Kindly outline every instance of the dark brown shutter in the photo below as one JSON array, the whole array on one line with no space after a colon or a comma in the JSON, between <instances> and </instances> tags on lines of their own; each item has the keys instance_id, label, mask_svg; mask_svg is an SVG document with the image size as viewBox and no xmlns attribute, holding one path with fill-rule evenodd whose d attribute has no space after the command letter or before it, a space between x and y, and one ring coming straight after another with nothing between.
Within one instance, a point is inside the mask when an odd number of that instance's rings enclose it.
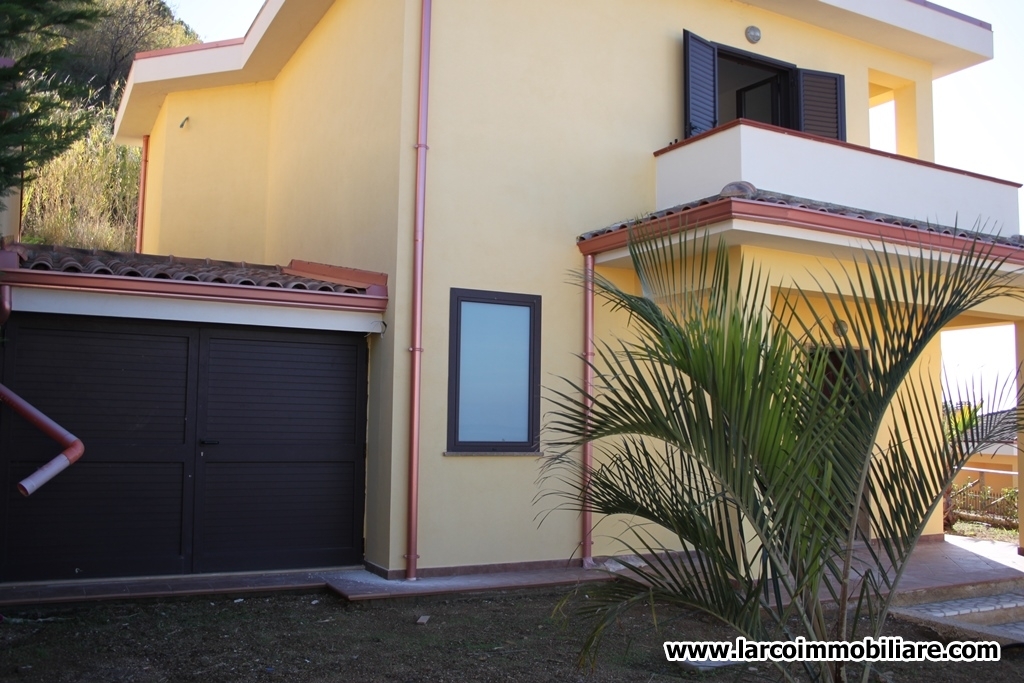
<instances>
[{"instance_id":1,"label":"dark brown shutter","mask_svg":"<svg viewBox=\"0 0 1024 683\"><path fill-rule=\"evenodd\" d=\"M684 89L684 138L689 138L718 126L718 102L717 48L711 43L688 31L684 31L685 78Z\"/></svg>"},{"instance_id":2,"label":"dark brown shutter","mask_svg":"<svg viewBox=\"0 0 1024 683\"><path fill-rule=\"evenodd\" d=\"M52 316L16 312L5 327L3 383L85 442L85 457L27 499L16 492L15 483L55 456L61 448L6 406L0 411L0 581L88 579L108 576L188 573L191 562L191 482L195 431L189 413L194 411L197 331L178 324L66 316Z\"/></svg>"},{"instance_id":3,"label":"dark brown shutter","mask_svg":"<svg viewBox=\"0 0 1024 683\"><path fill-rule=\"evenodd\" d=\"M362 335L312 331L215 328L200 332L199 412L197 421L200 453L196 468L194 568L198 572L267 570L354 564L362 560L366 382L366 341Z\"/></svg>"},{"instance_id":4,"label":"dark brown shutter","mask_svg":"<svg viewBox=\"0 0 1024 683\"><path fill-rule=\"evenodd\" d=\"M829 138L845 141L846 137L845 116L845 84L843 75L802 69L798 69L796 73L797 95L797 129L802 131Z\"/></svg>"},{"instance_id":5,"label":"dark brown shutter","mask_svg":"<svg viewBox=\"0 0 1024 683\"><path fill-rule=\"evenodd\" d=\"M16 483L59 452L58 446L6 406L0 406L0 582L299 568L354 564L362 561L366 399L367 342L360 334L38 314L15 312L3 329L1 381L86 442L85 457L27 499L16 492Z\"/></svg>"}]
</instances>

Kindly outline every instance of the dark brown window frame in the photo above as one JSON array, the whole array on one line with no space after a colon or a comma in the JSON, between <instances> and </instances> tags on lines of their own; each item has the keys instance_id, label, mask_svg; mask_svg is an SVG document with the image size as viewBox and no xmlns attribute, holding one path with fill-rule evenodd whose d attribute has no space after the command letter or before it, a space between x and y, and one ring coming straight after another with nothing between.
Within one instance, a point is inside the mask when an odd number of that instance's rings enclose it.
<instances>
[{"instance_id":1,"label":"dark brown window frame","mask_svg":"<svg viewBox=\"0 0 1024 683\"><path fill-rule=\"evenodd\" d=\"M450 297L448 416L447 451L453 453L539 453L540 413L541 296L536 295L452 288ZM459 399L461 343L461 309L464 302L522 306L530 309L529 351L528 440L523 442L458 441L459 416L458 411Z\"/></svg>"}]
</instances>

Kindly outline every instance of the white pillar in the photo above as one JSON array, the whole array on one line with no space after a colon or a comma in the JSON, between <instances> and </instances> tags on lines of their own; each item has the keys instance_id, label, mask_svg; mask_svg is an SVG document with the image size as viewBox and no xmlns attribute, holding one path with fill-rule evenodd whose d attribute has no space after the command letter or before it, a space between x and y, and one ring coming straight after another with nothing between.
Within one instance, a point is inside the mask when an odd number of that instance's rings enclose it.
<instances>
[{"instance_id":1,"label":"white pillar","mask_svg":"<svg viewBox=\"0 0 1024 683\"><path fill-rule=\"evenodd\" d=\"M1015 359L1017 370L1017 378L1018 396L1022 395L1020 388L1024 386L1024 369L1021 364L1024 360L1024 321L1019 321L1014 323L1015 333ZM1018 473L1024 472L1024 452L1021 448L1024 443L1024 432L1018 432L1017 437L1018 450L1017 469ZM1018 495L1018 508L1019 528L1024 530L1024 502ZM1021 535L1017 554L1024 555L1024 535ZM1024 405L1019 405L1019 408L1024 408ZM1018 484L1021 479L1018 475Z\"/></svg>"}]
</instances>

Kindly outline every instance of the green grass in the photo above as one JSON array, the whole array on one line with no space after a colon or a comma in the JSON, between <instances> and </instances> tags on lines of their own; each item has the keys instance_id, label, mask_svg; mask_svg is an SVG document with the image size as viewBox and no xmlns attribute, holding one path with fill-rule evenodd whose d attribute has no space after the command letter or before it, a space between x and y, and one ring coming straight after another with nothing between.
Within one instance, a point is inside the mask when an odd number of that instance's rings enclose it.
<instances>
[{"instance_id":1,"label":"green grass","mask_svg":"<svg viewBox=\"0 0 1024 683\"><path fill-rule=\"evenodd\" d=\"M1006 530L975 522L958 521L954 524L953 533L959 536L988 540L1006 542L1015 544L1019 543L1019 532L1014 530Z\"/></svg>"}]
</instances>

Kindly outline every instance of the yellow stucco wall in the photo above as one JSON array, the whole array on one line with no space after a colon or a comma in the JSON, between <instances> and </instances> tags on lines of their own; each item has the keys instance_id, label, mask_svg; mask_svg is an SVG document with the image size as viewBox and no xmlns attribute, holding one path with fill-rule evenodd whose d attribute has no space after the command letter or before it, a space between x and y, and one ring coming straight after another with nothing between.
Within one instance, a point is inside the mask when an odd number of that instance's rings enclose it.
<instances>
[{"instance_id":1,"label":"yellow stucco wall","mask_svg":"<svg viewBox=\"0 0 1024 683\"><path fill-rule=\"evenodd\" d=\"M394 566L404 541L404 519L407 359L396 347L407 348L408 292L408 249L398 241L398 229L411 230L411 166L414 138L416 83L419 3L405 0L340 0L326 13L274 81L172 94L165 101L151 137L144 251L284 264L296 258L389 273L392 297L386 317L389 333L371 338L367 478L367 558L380 566ZM399 459L392 468L392 449Z\"/></svg>"},{"instance_id":2,"label":"yellow stucco wall","mask_svg":"<svg viewBox=\"0 0 1024 683\"><path fill-rule=\"evenodd\" d=\"M575 515L554 516L534 531L531 520L538 510L531 502L537 468L529 459L441 458L445 446L446 396L448 290L455 286L544 295L542 374L545 384L578 374L581 326L580 291L566 282L566 271L580 268L581 258L572 246L576 234L651 210L654 202L654 151L681 136L682 28L707 38L809 68L846 73L849 140L867 145L868 73L872 68L922 82L921 92L931 93L928 65L737 3L524 0L516 3L452 0L435 4L432 65L426 317L424 396L436 397L424 409L420 552L422 567L566 558L575 550L579 533ZM924 150L931 148L930 110L919 111ZM756 47L745 43L742 31L757 22L765 37Z\"/></svg>"},{"instance_id":3,"label":"yellow stucco wall","mask_svg":"<svg viewBox=\"0 0 1024 683\"><path fill-rule=\"evenodd\" d=\"M735 282L742 272L760 269L771 285L773 314L784 319L788 317L783 301L787 297L799 319L811 325L816 314L826 327L831 327L837 316L830 311L827 296L817 293L821 283L828 283L831 275L836 277L844 293L849 293L843 269L853 274L857 267L852 260L831 259L762 247L744 246L730 248L731 279ZM616 312L598 307L596 334L600 340L632 339L632 332L628 326L628 317L621 311ZM594 555L624 552L622 543L610 534L627 530L624 519L598 519L595 534ZM924 351L911 373L937 388L940 384L941 346L936 338ZM619 288L639 294L640 287L631 271L624 268L598 267L598 273L614 282ZM927 519L924 537L940 538L943 532L941 510ZM808 343L821 342L830 332L815 327L807 339ZM890 415L881 425L880 440L885 441L894 423ZM665 547L675 547L668 534L659 532L655 535ZM941 396L931 397L937 415L941 408ZM834 294L837 289L829 284L824 288ZM855 322L848 321L851 325L851 336L855 335ZM806 298L799 293L797 287L807 292ZM635 542L627 533L623 538ZM831 297L833 304L838 304L838 299Z\"/></svg>"},{"instance_id":4,"label":"yellow stucco wall","mask_svg":"<svg viewBox=\"0 0 1024 683\"><path fill-rule=\"evenodd\" d=\"M999 447L998 452L979 454L969 460L965 469L956 477L955 484L961 486L972 481L978 481L980 487L988 487L997 493L1006 488L1019 488L1018 455L1015 451L1015 445L1008 445Z\"/></svg>"},{"instance_id":5,"label":"yellow stucco wall","mask_svg":"<svg viewBox=\"0 0 1024 683\"><path fill-rule=\"evenodd\" d=\"M402 167L408 167L416 130L403 125L403 102L415 101L415 78L409 84L410 61L419 55L408 33L408 23L418 20L417 4L400 0L343 0L334 4L275 80L271 106L267 227L265 259L275 264L295 258L346 265L388 273L391 298L386 318L388 333L371 339L367 475L366 559L382 567L400 566L405 527L407 376L409 265L401 257L399 233L411 234L411 207L399 198L412 187Z\"/></svg>"},{"instance_id":6,"label":"yellow stucco wall","mask_svg":"<svg viewBox=\"0 0 1024 683\"><path fill-rule=\"evenodd\" d=\"M168 108L163 106L156 120L149 141L149 160L147 166L146 204L143 214L143 238L142 251L149 253L160 253L158 247L161 240L164 197L167 193L165 186L165 173L168 137L167 124Z\"/></svg>"},{"instance_id":7,"label":"yellow stucco wall","mask_svg":"<svg viewBox=\"0 0 1024 683\"><path fill-rule=\"evenodd\" d=\"M260 263L264 260L263 243L266 223L267 161L269 107L272 83L259 83L178 93L173 93L166 98L152 135L143 250L147 252Z\"/></svg>"},{"instance_id":8,"label":"yellow stucco wall","mask_svg":"<svg viewBox=\"0 0 1024 683\"><path fill-rule=\"evenodd\" d=\"M427 214L420 534L420 567L431 567L563 559L575 553L580 527L575 514L554 515L538 528L535 516L545 508L533 503L539 464L531 457L446 457L449 291L455 287L542 295L542 384L580 375L582 291L566 281L583 262L574 244L577 234L654 209L654 151L682 136L682 31L804 67L846 74L848 140L868 145L869 71L885 72L915 84L917 154L931 159L931 70L927 64L737 2L696 0L439 0L434 5ZM387 272L391 277L387 333L371 340L367 524L367 559L391 569L404 568L411 248L420 8L419 0L338 0L273 82L175 94L167 98L152 138L146 251L280 263L298 257ZM742 34L751 23L760 26L764 39L753 47Z\"/></svg>"}]
</instances>

